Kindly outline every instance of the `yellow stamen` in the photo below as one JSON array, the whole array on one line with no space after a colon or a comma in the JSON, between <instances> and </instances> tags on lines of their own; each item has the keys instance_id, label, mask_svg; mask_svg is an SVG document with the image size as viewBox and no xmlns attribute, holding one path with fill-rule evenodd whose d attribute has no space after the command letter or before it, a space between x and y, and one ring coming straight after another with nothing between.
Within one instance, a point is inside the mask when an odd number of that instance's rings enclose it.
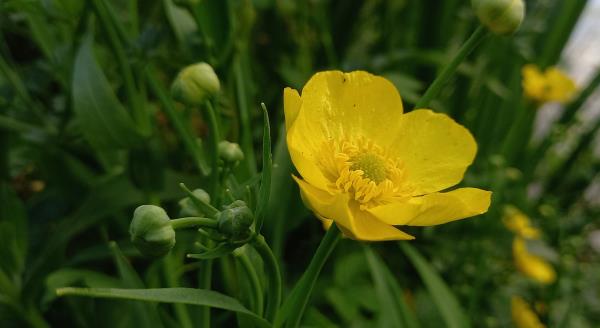
<instances>
[{"instance_id":1,"label":"yellow stamen","mask_svg":"<svg viewBox=\"0 0 600 328\"><path fill-rule=\"evenodd\" d=\"M372 142L363 138L353 140L348 139L340 141L332 140L322 145L320 165L323 173L332 183L330 187L334 190L352 194L352 198L360 204L361 209L368 208L409 197L413 188L407 183L403 166L401 161L392 159L383 149Z\"/></svg>"}]
</instances>

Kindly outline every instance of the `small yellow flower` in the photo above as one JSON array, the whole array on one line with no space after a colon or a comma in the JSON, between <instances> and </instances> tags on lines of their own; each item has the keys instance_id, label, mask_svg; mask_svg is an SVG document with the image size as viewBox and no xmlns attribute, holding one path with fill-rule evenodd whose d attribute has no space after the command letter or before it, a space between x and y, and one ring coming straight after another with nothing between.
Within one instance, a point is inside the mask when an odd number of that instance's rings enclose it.
<instances>
[{"instance_id":1,"label":"small yellow flower","mask_svg":"<svg viewBox=\"0 0 600 328\"><path fill-rule=\"evenodd\" d=\"M490 205L491 192L474 188L461 188L447 192L438 192L460 183L466 169L473 161L477 148L475 141L469 131L445 115L422 108L403 115L402 101L395 87L387 79L360 71L345 73L338 71L328 71L315 74L302 89L302 96L292 88L284 89L284 102L288 148L293 162L302 178L294 177L300 187L303 200L328 227L334 221L346 236L358 240L405 240L414 238L393 226L428 226L440 224L484 213Z\"/></svg>"},{"instance_id":2,"label":"small yellow flower","mask_svg":"<svg viewBox=\"0 0 600 328\"><path fill-rule=\"evenodd\" d=\"M506 227L513 232L519 236L524 238L531 239L538 239L540 236L540 231L536 228L532 226L530 221L528 217L521 212L516 208L512 206L507 206L504 211L503 221Z\"/></svg>"},{"instance_id":3,"label":"small yellow flower","mask_svg":"<svg viewBox=\"0 0 600 328\"><path fill-rule=\"evenodd\" d=\"M517 328L544 328L546 327L540 320L537 315L533 310L521 297L517 296L513 296L511 302L511 306L512 318Z\"/></svg>"},{"instance_id":4,"label":"small yellow flower","mask_svg":"<svg viewBox=\"0 0 600 328\"><path fill-rule=\"evenodd\" d=\"M536 66L532 64L527 64L522 69L523 80L522 82L523 88L526 96L541 103L546 102L557 102L564 103L570 100L576 92L576 86L573 80L558 68L554 67L550 67L543 72Z\"/></svg>"},{"instance_id":5,"label":"small yellow flower","mask_svg":"<svg viewBox=\"0 0 600 328\"><path fill-rule=\"evenodd\" d=\"M516 268L525 275L543 284L548 284L553 283L556 279L556 274L552 266L542 258L536 255L529 253L527 249L525 240L519 237L516 237L513 242L513 255Z\"/></svg>"}]
</instances>

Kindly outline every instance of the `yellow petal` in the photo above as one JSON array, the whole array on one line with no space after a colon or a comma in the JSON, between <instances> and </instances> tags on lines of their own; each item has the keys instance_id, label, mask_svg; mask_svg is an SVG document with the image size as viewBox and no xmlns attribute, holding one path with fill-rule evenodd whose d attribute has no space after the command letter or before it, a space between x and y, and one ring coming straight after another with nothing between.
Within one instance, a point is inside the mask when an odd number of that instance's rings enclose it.
<instances>
[{"instance_id":1,"label":"yellow petal","mask_svg":"<svg viewBox=\"0 0 600 328\"><path fill-rule=\"evenodd\" d=\"M408 181L415 189L413 195L421 195L442 190L459 183L462 179L465 171L474 159L477 149L476 142L469 131L446 115L434 113L430 110L419 109L403 115L401 121L401 128L393 140L393 146L389 150L393 155L401 160L405 167Z\"/></svg>"},{"instance_id":2,"label":"yellow petal","mask_svg":"<svg viewBox=\"0 0 600 328\"><path fill-rule=\"evenodd\" d=\"M511 302L511 312L513 321L517 328L544 328L545 326L541 322L536 314L526 302L522 298L517 296L513 296Z\"/></svg>"},{"instance_id":3,"label":"yellow petal","mask_svg":"<svg viewBox=\"0 0 600 328\"><path fill-rule=\"evenodd\" d=\"M395 228L380 221L368 212L360 210L359 205L349 199L348 194L342 193L333 195L325 191L314 187L299 178L294 177L300 188L303 200L308 207L320 217L325 224L329 222L325 220L333 220L343 233L348 237L354 239L368 241L401 240L406 240L415 238Z\"/></svg>"},{"instance_id":4,"label":"yellow petal","mask_svg":"<svg viewBox=\"0 0 600 328\"><path fill-rule=\"evenodd\" d=\"M516 237L513 242L513 254L516 268L525 275L543 284L548 284L553 283L556 279L556 274L552 266L542 258L528 252L525 242L522 238Z\"/></svg>"},{"instance_id":5,"label":"yellow petal","mask_svg":"<svg viewBox=\"0 0 600 328\"><path fill-rule=\"evenodd\" d=\"M406 202L398 202L376 207L369 209L370 212L383 222L392 225L428 226L441 224L481 214L486 212L490 204L491 196L491 192L474 188L461 188L445 193L434 193L419 197L414 197Z\"/></svg>"},{"instance_id":6,"label":"yellow petal","mask_svg":"<svg viewBox=\"0 0 600 328\"><path fill-rule=\"evenodd\" d=\"M507 206L504 210L504 215L502 219L506 227L513 232L521 237L532 239L539 239L540 235L540 231L536 228L532 226L530 221L528 217L513 206Z\"/></svg>"},{"instance_id":7,"label":"yellow petal","mask_svg":"<svg viewBox=\"0 0 600 328\"><path fill-rule=\"evenodd\" d=\"M307 83L302 91L299 111L293 110L297 104L292 91L288 91L289 108L286 112L287 138L288 148L294 164L302 177L310 183L322 189L326 189L327 181L320 171L318 154L325 141L342 136L346 138L359 137L366 137L381 146L390 142L399 125L402 114L402 103L399 95L393 84L384 78L360 71L345 73L338 71L328 71L315 74Z\"/></svg>"},{"instance_id":8,"label":"yellow petal","mask_svg":"<svg viewBox=\"0 0 600 328\"><path fill-rule=\"evenodd\" d=\"M284 109L286 129L289 129L292 124L295 120L300 110L301 104L302 102L297 90L287 87L284 90Z\"/></svg>"}]
</instances>

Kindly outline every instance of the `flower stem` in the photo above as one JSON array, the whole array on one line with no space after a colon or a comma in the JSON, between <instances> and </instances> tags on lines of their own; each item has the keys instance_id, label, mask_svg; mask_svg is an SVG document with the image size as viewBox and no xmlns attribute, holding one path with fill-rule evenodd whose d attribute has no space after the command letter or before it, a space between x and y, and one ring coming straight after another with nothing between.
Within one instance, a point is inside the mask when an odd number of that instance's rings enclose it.
<instances>
[{"instance_id":1,"label":"flower stem","mask_svg":"<svg viewBox=\"0 0 600 328\"><path fill-rule=\"evenodd\" d=\"M206 113L207 119L210 125L210 164L211 168L210 181L210 194L214 197L218 197L219 183L218 160L219 156L218 151L218 146L220 139L220 135L218 123L215 111L210 101L206 101L205 108L206 106ZM214 201L218 203L218 199Z\"/></svg>"},{"instance_id":2,"label":"flower stem","mask_svg":"<svg viewBox=\"0 0 600 328\"><path fill-rule=\"evenodd\" d=\"M252 291L253 303L252 309L259 315L262 315L264 306L263 291L260 280L253 265L248 256L243 250L243 248L239 248L234 251L234 255L241 265L249 281L249 284Z\"/></svg>"},{"instance_id":3,"label":"flower stem","mask_svg":"<svg viewBox=\"0 0 600 328\"><path fill-rule=\"evenodd\" d=\"M217 227L217 223L214 219L199 217L185 217L171 220L170 223L173 229L178 229L191 227L198 226L206 227L215 228Z\"/></svg>"},{"instance_id":4,"label":"flower stem","mask_svg":"<svg viewBox=\"0 0 600 328\"><path fill-rule=\"evenodd\" d=\"M303 275L299 280L281 309L281 316L276 319L274 325L276 327L280 326L285 320L288 327L298 327L312 291L318 277L326 261L339 241L341 235L339 228L333 223L323 238L308 267Z\"/></svg>"},{"instance_id":5,"label":"flower stem","mask_svg":"<svg viewBox=\"0 0 600 328\"><path fill-rule=\"evenodd\" d=\"M267 273L267 277L269 282L268 291L268 299L265 317L268 321L273 321L274 319L280 304L282 295L282 279L278 263L272 251L262 235L258 235L253 241L252 244L261 256L263 260Z\"/></svg>"},{"instance_id":6,"label":"flower stem","mask_svg":"<svg viewBox=\"0 0 600 328\"><path fill-rule=\"evenodd\" d=\"M486 28L480 25L472 34L462 46L451 62L447 64L447 65L428 88L419 101L415 104L415 109L427 107L432 99L437 96L443 86L449 79L456 70L461 62L467 57L488 34Z\"/></svg>"}]
</instances>

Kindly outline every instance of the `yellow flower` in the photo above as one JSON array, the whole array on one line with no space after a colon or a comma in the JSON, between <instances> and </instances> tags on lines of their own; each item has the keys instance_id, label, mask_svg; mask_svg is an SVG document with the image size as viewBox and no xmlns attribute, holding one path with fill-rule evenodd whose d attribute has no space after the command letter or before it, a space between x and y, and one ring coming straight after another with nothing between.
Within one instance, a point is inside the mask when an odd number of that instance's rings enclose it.
<instances>
[{"instance_id":1,"label":"yellow flower","mask_svg":"<svg viewBox=\"0 0 600 328\"><path fill-rule=\"evenodd\" d=\"M513 296L511 302L511 306L512 318L517 328L545 328L546 326L542 324L536 313L532 309L521 297L517 296Z\"/></svg>"},{"instance_id":2,"label":"yellow flower","mask_svg":"<svg viewBox=\"0 0 600 328\"><path fill-rule=\"evenodd\" d=\"M550 102L552 101L564 103L570 100L576 91L576 87L574 81L563 72L555 67L551 67L545 70L545 72L541 72L538 67L532 64L527 64L522 69L523 80L522 83L525 94L527 97L540 102Z\"/></svg>"},{"instance_id":3,"label":"yellow flower","mask_svg":"<svg viewBox=\"0 0 600 328\"><path fill-rule=\"evenodd\" d=\"M461 188L444 193L438 192L460 183L466 169L473 161L477 147L473 138L467 130L445 115L422 109L403 114L402 101L395 87L386 79L360 71L345 73L338 71L328 71L315 74L304 87L301 96L295 89L284 89L284 102L288 148L293 162L302 178L294 177L300 187L303 200L328 227L334 221L347 237L360 240L403 240L415 238L393 227L398 225L427 226L440 224L484 213L490 205L491 192L473 188Z\"/></svg>"},{"instance_id":4,"label":"yellow flower","mask_svg":"<svg viewBox=\"0 0 600 328\"><path fill-rule=\"evenodd\" d=\"M516 237L513 242L513 255L516 268L525 275L543 284L548 284L553 283L556 279L556 274L552 266L542 258L528 252L526 245L525 240L519 237Z\"/></svg>"},{"instance_id":5,"label":"yellow flower","mask_svg":"<svg viewBox=\"0 0 600 328\"><path fill-rule=\"evenodd\" d=\"M540 231L536 228L532 226L530 221L528 217L521 212L516 208L512 206L507 206L504 211L503 221L506 227L513 232L519 236L524 238L531 239L538 239L540 235Z\"/></svg>"}]
</instances>

